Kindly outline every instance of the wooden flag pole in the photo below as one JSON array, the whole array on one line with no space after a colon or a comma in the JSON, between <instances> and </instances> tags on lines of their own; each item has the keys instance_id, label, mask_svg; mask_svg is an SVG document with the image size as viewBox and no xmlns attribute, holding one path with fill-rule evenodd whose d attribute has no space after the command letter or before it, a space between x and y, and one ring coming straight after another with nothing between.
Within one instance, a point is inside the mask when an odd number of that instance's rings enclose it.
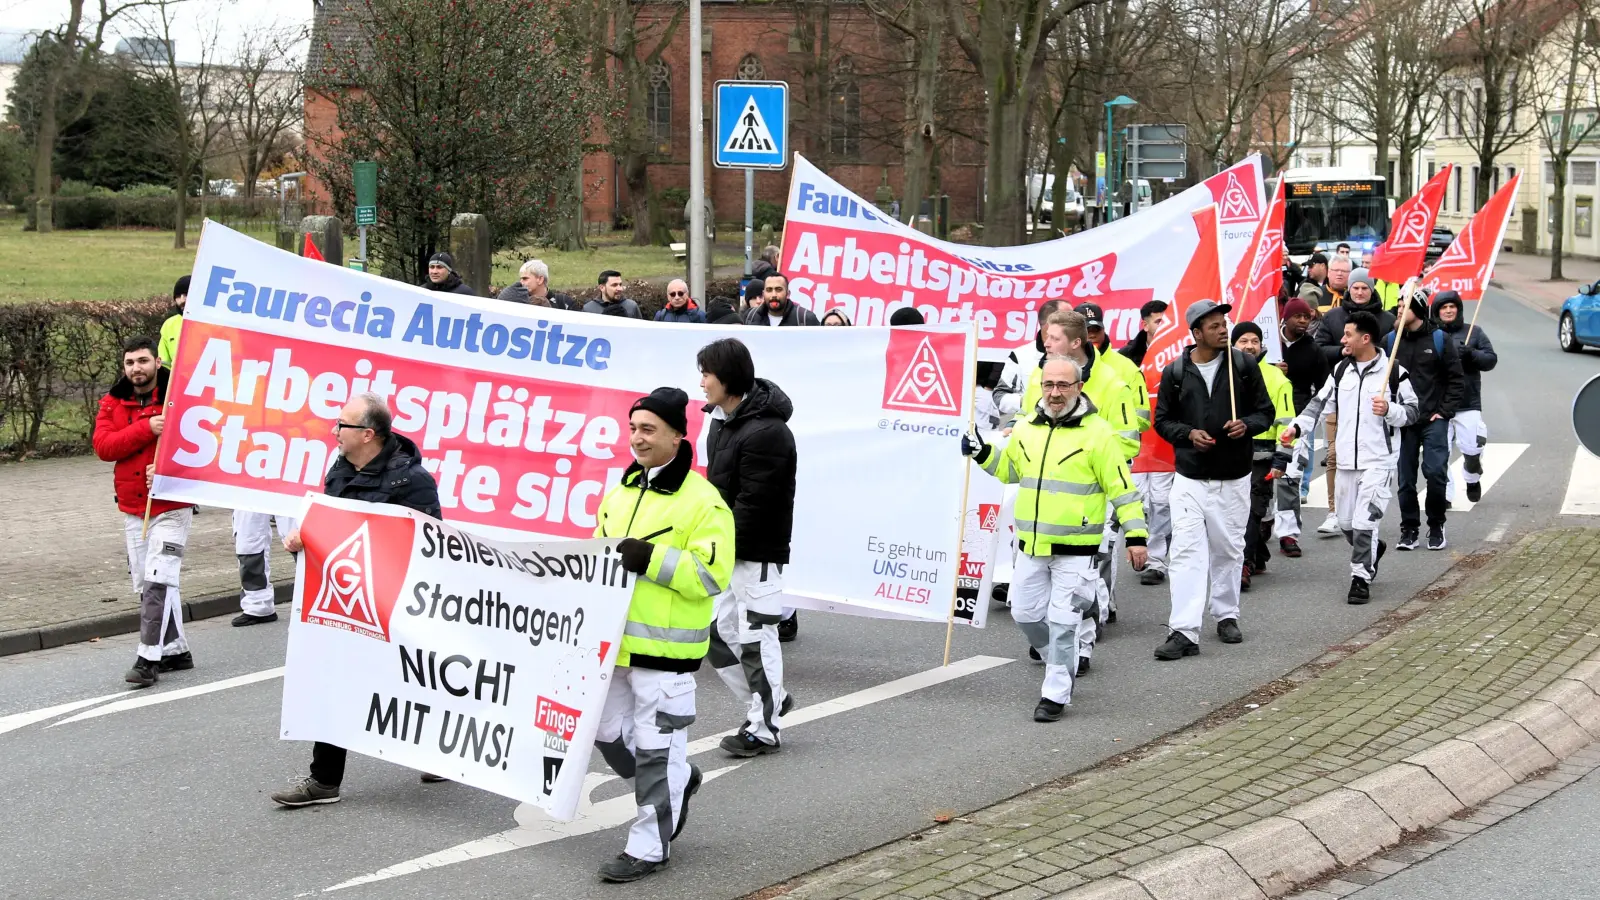
<instances>
[{"instance_id":1,"label":"wooden flag pole","mask_svg":"<svg viewBox=\"0 0 1600 900\"><path fill-rule=\"evenodd\" d=\"M956 607L959 601L960 563L960 549L965 536L965 531L968 494L970 486L972 459L967 457L963 472L962 498L958 517L957 572L952 581L952 597L947 616L947 628L942 667L949 667ZM966 366L972 373L972 378L965 383L976 383L976 350L978 339L976 322L974 322L971 343L972 351L966 361ZM969 396L969 433L975 431L975 405ZM984 598L979 597L976 602L984 602ZM991 447L991 452L998 452L995 448Z\"/></svg>"},{"instance_id":2,"label":"wooden flag pole","mask_svg":"<svg viewBox=\"0 0 1600 900\"><path fill-rule=\"evenodd\" d=\"M1469 343L1478 315L1483 307L1486 300L1487 290L1479 298L1472 317L1470 321L1463 345L1464 350Z\"/></svg>"},{"instance_id":3,"label":"wooden flag pole","mask_svg":"<svg viewBox=\"0 0 1600 900\"><path fill-rule=\"evenodd\" d=\"M1232 358L1231 327L1228 328L1229 339L1225 345L1224 351L1227 362L1227 371L1230 399L1230 421L1238 421L1236 394L1236 389L1234 383L1234 368ZM1229 321L1225 315L1225 324Z\"/></svg>"},{"instance_id":4,"label":"wooden flag pole","mask_svg":"<svg viewBox=\"0 0 1600 900\"><path fill-rule=\"evenodd\" d=\"M1400 293L1400 314L1396 321L1395 332L1395 341L1387 358L1383 379L1379 384L1388 385L1392 372L1399 343L1404 333L1406 320L1410 305L1412 295L1420 285L1420 277L1414 276L1406 281Z\"/></svg>"}]
</instances>

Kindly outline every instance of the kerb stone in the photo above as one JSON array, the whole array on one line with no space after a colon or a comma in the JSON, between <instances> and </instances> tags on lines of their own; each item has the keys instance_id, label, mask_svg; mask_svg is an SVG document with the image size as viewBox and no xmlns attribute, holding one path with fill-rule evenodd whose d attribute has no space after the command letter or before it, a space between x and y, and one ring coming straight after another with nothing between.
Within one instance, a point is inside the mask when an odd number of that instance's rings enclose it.
<instances>
[{"instance_id":1,"label":"kerb stone","mask_svg":"<svg viewBox=\"0 0 1600 900\"><path fill-rule=\"evenodd\" d=\"M1301 822L1329 851L1342 865L1352 865L1400 840L1400 827L1365 794L1346 788L1342 788L1285 811L1282 815Z\"/></svg>"},{"instance_id":2,"label":"kerb stone","mask_svg":"<svg viewBox=\"0 0 1600 900\"><path fill-rule=\"evenodd\" d=\"M1225 851L1268 897L1283 897L1297 884L1307 882L1337 867L1337 862L1320 841L1311 834L1301 822L1279 816L1274 816L1207 841L1210 845Z\"/></svg>"}]
</instances>

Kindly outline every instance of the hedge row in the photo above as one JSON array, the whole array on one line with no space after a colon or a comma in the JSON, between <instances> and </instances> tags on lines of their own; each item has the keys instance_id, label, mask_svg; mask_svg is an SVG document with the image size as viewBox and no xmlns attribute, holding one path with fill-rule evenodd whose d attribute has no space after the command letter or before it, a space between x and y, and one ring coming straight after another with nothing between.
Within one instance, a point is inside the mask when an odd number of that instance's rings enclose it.
<instances>
[{"instance_id":1,"label":"hedge row","mask_svg":"<svg viewBox=\"0 0 1600 900\"><path fill-rule=\"evenodd\" d=\"M0 450L17 455L45 452L83 452L88 449L98 400L120 376L120 346L134 336L157 336L162 321L170 312L170 300L163 296L139 301L107 302L47 302L0 305ZM50 425L51 440L40 441L46 424Z\"/></svg>"},{"instance_id":2,"label":"hedge row","mask_svg":"<svg viewBox=\"0 0 1600 900\"><path fill-rule=\"evenodd\" d=\"M96 195L79 197L53 197L53 226L59 230L89 230L128 227L170 229L174 226L176 197L129 197ZM279 214L279 200L274 197L238 198L207 197L205 205L207 217L226 223L253 221L277 221ZM26 217L25 230L36 230L36 205L32 196L24 201ZM199 198L188 197L187 202L191 217L199 216Z\"/></svg>"}]
</instances>

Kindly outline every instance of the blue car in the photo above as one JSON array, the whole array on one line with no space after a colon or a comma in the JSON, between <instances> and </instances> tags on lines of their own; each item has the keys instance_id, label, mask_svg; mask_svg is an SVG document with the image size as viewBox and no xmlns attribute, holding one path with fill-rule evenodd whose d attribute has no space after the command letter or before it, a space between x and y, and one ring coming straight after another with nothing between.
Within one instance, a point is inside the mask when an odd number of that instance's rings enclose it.
<instances>
[{"instance_id":1,"label":"blue car","mask_svg":"<svg viewBox=\"0 0 1600 900\"><path fill-rule=\"evenodd\" d=\"M1572 353L1581 352L1584 347L1600 347L1600 281L1591 284L1579 285L1578 293L1564 300L1559 317L1558 340L1562 350Z\"/></svg>"}]
</instances>

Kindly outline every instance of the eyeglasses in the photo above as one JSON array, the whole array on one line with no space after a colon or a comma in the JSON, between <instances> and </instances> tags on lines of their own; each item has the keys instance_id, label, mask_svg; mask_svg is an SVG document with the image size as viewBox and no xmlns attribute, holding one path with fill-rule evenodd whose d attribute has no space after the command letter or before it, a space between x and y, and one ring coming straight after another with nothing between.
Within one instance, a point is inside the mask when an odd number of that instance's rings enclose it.
<instances>
[{"instance_id":1,"label":"eyeglasses","mask_svg":"<svg viewBox=\"0 0 1600 900\"><path fill-rule=\"evenodd\" d=\"M371 426L367 426L359 424L351 424L340 421L335 424L335 429L336 434L342 433L343 429L372 430Z\"/></svg>"},{"instance_id":2,"label":"eyeglasses","mask_svg":"<svg viewBox=\"0 0 1600 900\"><path fill-rule=\"evenodd\" d=\"M1049 392L1064 391L1080 384L1080 381L1062 382L1048 381L1050 382L1042 382L1041 387L1044 392Z\"/></svg>"}]
</instances>

